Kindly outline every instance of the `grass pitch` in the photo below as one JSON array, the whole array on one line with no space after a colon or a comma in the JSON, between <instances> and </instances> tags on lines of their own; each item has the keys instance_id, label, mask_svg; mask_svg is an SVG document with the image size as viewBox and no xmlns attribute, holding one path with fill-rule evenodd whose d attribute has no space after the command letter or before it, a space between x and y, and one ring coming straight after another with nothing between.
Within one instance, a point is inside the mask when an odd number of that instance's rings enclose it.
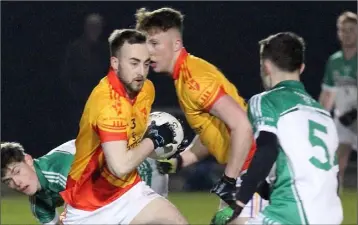
<instances>
[{"instance_id":1,"label":"grass pitch","mask_svg":"<svg viewBox=\"0 0 358 225\"><path fill-rule=\"evenodd\" d=\"M181 192L179 193L170 193L169 198L179 209L185 217L189 220L190 224L209 224L211 218L217 209L219 201L215 195L203 192L199 193L193 193ZM6 196L1 199L1 224L39 224L32 216L28 200L25 196ZM344 209L344 220L343 224L357 224L357 195L356 190L345 190L342 196L342 201Z\"/></svg>"}]
</instances>

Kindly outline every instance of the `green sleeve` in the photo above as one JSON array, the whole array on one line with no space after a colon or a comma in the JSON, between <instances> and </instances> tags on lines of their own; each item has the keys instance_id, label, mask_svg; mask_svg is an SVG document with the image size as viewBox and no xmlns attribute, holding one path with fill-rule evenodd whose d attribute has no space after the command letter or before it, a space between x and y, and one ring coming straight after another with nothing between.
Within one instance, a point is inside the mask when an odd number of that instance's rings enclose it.
<instances>
[{"instance_id":1,"label":"green sleeve","mask_svg":"<svg viewBox=\"0 0 358 225\"><path fill-rule=\"evenodd\" d=\"M325 69L324 77L323 78L323 86L329 87L333 87L335 86L334 84L333 75L332 71L333 73L331 66L331 60L329 59L326 64Z\"/></svg>"},{"instance_id":2,"label":"green sleeve","mask_svg":"<svg viewBox=\"0 0 358 225\"><path fill-rule=\"evenodd\" d=\"M71 167L74 157L75 156L67 152L59 151L55 151L51 154L47 155L48 160L51 162L49 169L49 171L42 171L45 176L49 182L52 191L57 193L62 191L65 189L66 185L67 177Z\"/></svg>"},{"instance_id":3,"label":"green sleeve","mask_svg":"<svg viewBox=\"0 0 358 225\"><path fill-rule=\"evenodd\" d=\"M39 198L39 197L35 195L36 196L32 196L29 198L31 207L32 214L36 217L41 224L54 224L58 221L58 216L56 210L56 206L53 205L51 197L45 198L47 199Z\"/></svg>"},{"instance_id":4,"label":"green sleeve","mask_svg":"<svg viewBox=\"0 0 358 225\"><path fill-rule=\"evenodd\" d=\"M254 96L249 100L248 109L248 116L254 131L255 137L256 139L260 131L265 131L269 132L274 133L276 134L277 130L277 125L278 117L274 106L272 102L270 102L263 94L259 94Z\"/></svg>"}]
</instances>

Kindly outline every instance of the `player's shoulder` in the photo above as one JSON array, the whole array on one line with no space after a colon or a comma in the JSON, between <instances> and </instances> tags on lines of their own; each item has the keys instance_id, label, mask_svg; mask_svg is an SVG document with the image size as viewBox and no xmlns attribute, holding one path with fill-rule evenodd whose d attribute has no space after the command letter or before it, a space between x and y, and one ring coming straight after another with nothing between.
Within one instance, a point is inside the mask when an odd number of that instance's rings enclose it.
<instances>
[{"instance_id":1,"label":"player's shoulder","mask_svg":"<svg viewBox=\"0 0 358 225\"><path fill-rule=\"evenodd\" d=\"M86 103L84 113L88 113L89 111L92 112L88 114L95 116L93 117L96 117L97 113L103 111L101 110L109 106L113 105L113 101L115 101L119 96L112 87L109 81L108 76L104 76L95 87L90 94Z\"/></svg>"},{"instance_id":2,"label":"player's shoulder","mask_svg":"<svg viewBox=\"0 0 358 225\"><path fill-rule=\"evenodd\" d=\"M249 104L253 104L255 102L267 102L275 99L275 96L279 94L283 89L284 88L276 88L278 89L274 89L266 91L253 95L249 100Z\"/></svg>"},{"instance_id":3,"label":"player's shoulder","mask_svg":"<svg viewBox=\"0 0 358 225\"><path fill-rule=\"evenodd\" d=\"M343 52L344 51L341 50L337 51L330 55L328 61L331 62L332 62L343 59L344 57Z\"/></svg>"},{"instance_id":4,"label":"player's shoulder","mask_svg":"<svg viewBox=\"0 0 358 225\"><path fill-rule=\"evenodd\" d=\"M99 82L93 89L90 95L90 97L97 97L99 95L107 94L111 88L110 82L109 81L108 76L104 76Z\"/></svg>"},{"instance_id":5,"label":"player's shoulder","mask_svg":"<svg viewBox=\"0 0 358 225\"><path fill-rule=\"evenodd\" d=\"M39 166L42 171L53 172L58 173L62 173L62 171L66 171L70 169L69 168L74 158L74 155L76 151L75 140L71 140L69 141L64 143L56 147L43 156L36 159L35 159Z\"/></svg>"},{"instance_id":6,"label":"player's shoulder","mask_svg":"<svg viewBox=\"0 0 358 225\"><path fill-rule=\"evenodd\" d=\"M148 79L147 78L143 85L142 89L137 98L137 101L144 101L148 100L152 102L154 102L155 94L155 87L152 81Z\"/></svg>"},{"instance_id":7,"label":"player's shoulder","mask_svg":"<svg viewBox=\"0 0 358 225\"><path fill-rule=\"evenodd\" d=\"M262 92L251 97L248 102L249 106L251 109L255 109L265 107L273 107L273 106L278 104L279 105L282 100L280 97L285 90L283 87L279 87L281 88L277 88Z\"/></svg>"},{"instance_id":8,"label":"player's shoulder","mask_svg":"<svg viewBox=\"0 0 358 225\"><path fill-rule=\"evenodd\" d=\"M97 105L101 102L105 102L109 100L111 96L111 86L108 79L108 76L104 76L99 82L92 90L88 98L86 105L93 105L93 104Z\"/></svg>"},{"instance_id":9,"label":"player's shoulder","mask_svg":"<svg viewBox=\"0 0 358 225\"><path fill-rule=\"evenodd\" d=\"M146 79L146 81L144 83L142 90L144 92L147 94L155 94L155 87L152 81L148 79Z\"/></svg>"},{"instance_id":10,"label":"player's shoulder","mask_svg":"<svg viewBox=\"0 0 358 225\"><path fill-rule=\"evenodd\" d=\"M76 152L75 139L72 139L56 147L46 154L46 156L49 156L54 154L57 155L74 155Z\"/></svg>"},{"instance_id":11,"label":"player's shoulder","mask_svg":"<svg viewBox=\"0 0 358 225\"><path fill-rule=\"evenodd\" d=\"M184 69L187 68L192 76L195 77L200 78L211 79L215 79L215 77L219 75L219 76L223 75L221 71L214 65L210 62L199 57L190 54L187 58L186 63L184 66Z\"/></svg>"}]
</instances>

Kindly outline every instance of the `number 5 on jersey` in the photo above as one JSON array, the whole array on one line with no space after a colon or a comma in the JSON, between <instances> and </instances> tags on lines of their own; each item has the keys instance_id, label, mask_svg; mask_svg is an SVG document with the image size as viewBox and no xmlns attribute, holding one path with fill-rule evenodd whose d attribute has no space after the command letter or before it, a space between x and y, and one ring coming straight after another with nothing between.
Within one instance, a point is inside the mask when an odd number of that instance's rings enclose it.
<instances>
[{"instance_id":1,"label":"number 5 on jersey","mask_svg":"<svg viewBox=\"0 0 358 225\"><path fill-rule=\"evenodd\" d=\"M325 142L322 138L318 137L315 132L321 132L325 134L327 134L327 128L323 125L311 120L309 120L309 140L312 146L313 147L317 146L321 147L324 151L325 153L325 157L326 161L324 162L321 161L317 158L313 156L308 160L317 168L323 170L328 171L335 165L337 165L337 159L336 154L334 160L333 164L332 166L330 162L331 156L328 150L327 146Z\"/></svg>"}]
</instances>

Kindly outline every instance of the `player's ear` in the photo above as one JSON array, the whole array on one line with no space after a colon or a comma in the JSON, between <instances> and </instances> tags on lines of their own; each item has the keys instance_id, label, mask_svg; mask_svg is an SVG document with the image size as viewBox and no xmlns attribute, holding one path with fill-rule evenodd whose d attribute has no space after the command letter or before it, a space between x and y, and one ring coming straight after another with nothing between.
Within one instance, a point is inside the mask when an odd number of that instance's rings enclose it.
<instances>
[{"instance_id":1,"label":"player's ear","mask_svg":"<svg viewBox=\"0 0 358 225\"><path fill-rule=\"evenodd\" d=\"M265 76L271 75L272 74L272 70L273 70L272 64L271 62L267 60L263 60L262 65L262 69L264 73Z\"/></svg>"},{"instance_id":2,"label":"player's ear","mask_svg":"<svg viewBox=\"0 0 358 225\"><path fill-rule=\"evenodd\" d=\"M300 69L300 74L302 74L302 72L303 72L305 68L305 64L303 63L302 62Z\"/></svg>"},{"instance_id":3,"label":"player's ear","mask_svg":"<svg viewBox=\"0 0 358 225\"><path fill-rule=\"evenodd\" d=\"M25 154L24 160L26 164L32 167L33 165L33 157L32 159L31 155L27 154Z\"/></svg>"},{"instance_id":4,"label":"player's ear","mask_svg":"<svg viewBox=\"0 0 358 225\"><path fill-rule=\"evenodd\" d=\"M180 35L176 35L173 43L174 46L173 47L175 52L180 51L181 51L183 44L182 46L182 41L180 37L178 36Z\"/></svg>"},{"instance_id":5,"label":"player's ear","mask_svg":"<svg viewBox=\"0 0 358 225\"><path fill-rule=\"evenodd\" d=\"M112 68L117 71L118 70L119 62L118 58L113 56L110 58L111 68Z\"/></svg>"}]
</instances>

